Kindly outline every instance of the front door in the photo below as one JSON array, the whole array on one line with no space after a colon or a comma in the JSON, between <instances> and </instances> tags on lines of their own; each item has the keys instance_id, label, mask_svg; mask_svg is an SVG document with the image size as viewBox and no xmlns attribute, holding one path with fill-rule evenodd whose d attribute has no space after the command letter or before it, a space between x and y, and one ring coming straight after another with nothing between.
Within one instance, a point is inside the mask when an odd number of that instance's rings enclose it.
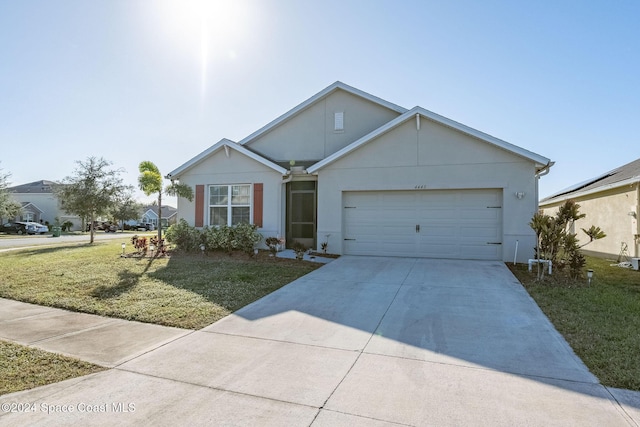
<instances>
[{"instance_id":1,"label":"front door","mask_svg":"<svg viewBox=\"0 0 640 427\"><path fill-rule=\"evenodd\" d=\"M316 242L316 181L294 181L287 184L287 245L289 248L294 241L298 241L308 248L315 248Z\"/></svg>"}]
</instances>

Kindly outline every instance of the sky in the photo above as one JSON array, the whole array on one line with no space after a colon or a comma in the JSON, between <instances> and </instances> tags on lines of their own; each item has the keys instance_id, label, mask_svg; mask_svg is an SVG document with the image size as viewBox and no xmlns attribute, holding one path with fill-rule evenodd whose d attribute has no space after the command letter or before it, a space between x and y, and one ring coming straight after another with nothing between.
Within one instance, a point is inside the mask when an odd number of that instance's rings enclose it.
<instances>
[{"instance_id":1,"label":"sky","mask_svg":"<svg viewBox=\"0 0 640 427\"><path fill-rule=\"evenodd\" d=\"M136 185L140 161L154 161L164 176L224 137L238 141L338 80L408 109L419 106L551 159L556 164L539 182L542 197L640 158L640 1L560 0L523 1L395 0L0 0L0 168L13 186L44 179L58 181L73 174L78 162L93 156L111 161L127 185ZM154 200L137 192L139 201Z\"/></svg>"}]
</instances>

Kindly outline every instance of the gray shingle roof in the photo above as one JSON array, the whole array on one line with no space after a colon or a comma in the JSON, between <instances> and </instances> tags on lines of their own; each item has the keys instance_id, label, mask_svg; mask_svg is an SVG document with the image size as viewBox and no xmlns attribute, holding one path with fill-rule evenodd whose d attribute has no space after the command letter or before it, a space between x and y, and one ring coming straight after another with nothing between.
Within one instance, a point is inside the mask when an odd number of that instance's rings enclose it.
<instances>
[{"instance_id":1,"label":"gray shingle roof","mask_svg":"<svg viewBox=\"0 0 640 427\"><path fill-rule=\"evenodd\" d=\"M57 184L57 183L53 181L43 180L33 182L12 187L7 188L8 191L12 193L49 193L53 193L53 186Z\"/></svg>"},{"instance_id":2,"label":"gray shingle roof","mask_svg":"<svg viewBox=\"0 0 640 427\"><path fill-rule=\"evenodd\" d=\"M169 218L176 214L178 210L174 207L167 205L162 205L161 214L161 218ZM155 213L157 213L157 205L148 205L143 207L143 213L145 213L149 210L151 210Z\"/></svg>"},{"instance_id":3,"label":"gray shingle roof","mask_svg":"<svg viewBox=\"0 0 640 427\"><path fill-rule=\"evenodd\" d=\"M640 181L640 158L629 163L605 173L560 191L560 192L546 198L540 202L546 202L560 197L565 198L572 195L586 192L596 190L601 187L609 187L613 186L617 183L624 181L636 179L636 181Z\"/></svg>"}]
</instances>

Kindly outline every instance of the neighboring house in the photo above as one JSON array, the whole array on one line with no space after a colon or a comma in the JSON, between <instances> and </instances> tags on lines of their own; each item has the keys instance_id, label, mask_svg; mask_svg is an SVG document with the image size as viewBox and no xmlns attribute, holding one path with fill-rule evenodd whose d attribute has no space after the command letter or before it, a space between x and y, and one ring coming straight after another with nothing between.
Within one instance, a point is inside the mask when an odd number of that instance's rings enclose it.
<instances>
[{"instance_id":1,"label":"neighboring house","mask_svg":"<svg viewBox=\"0 0 640 427\"><path fill-rule=\"evenodd\" d=\"M640 158L620 167L601 175L573 186L540 201L540 207L546 214L553 215L559 206L567 200L572 200L580 205L580 213L586 214L585 218L577 221L574 227L581 244L588 243L588 238L580 229L587 229L594 225L599 227L606 233L607 237L590 243L584 248L585 252L598 256L616 259L626 246L626 255L630 257L640 257L640 229L638 225L638 215L640 211Z\"/></svg>"},{"instance_id":2,"label":"neighboring house","mask_svg":"<svg viewBox=\"0 0 640 427\"><path fill-rule=\"evenodd\" d=\"M44 223L55 224L57 218L61 224L67 221L71 221L74 225L73 229L77 230L81 229L81 221L79 217L65 213L53 191L53 186L57 184L53 181L43 180L7 188L13 199L22 204L21 212L14 218L4 219L2 220L25 221L31 221Z\"/></svg>"},{"instance_id":3,"label":"neighboring house","mask_svg":"<svg viewBox=\"0 0 640 427\"><path fill-rule=\"evenodd\" d=\"M553 163L546 158L419 107L408 110L340 82L336 82L239 142L223 139L170 173L166 177L195 188L195 201L178 198L178 216L196 227L252 222L264 236L285 237L288 245L296 240L318 251L324 241L328 243L327 252L341 254L500 260L513 260L515 255L522 262L533 256L535 236L528 223L538 208L538 177L547 173Z\"/></svg>"},{"instance_id":4,"label":"neighboring house","mask_svg":"<svg viewBox=\"0 0 640 427\"><path fill-rule=\"evenodd\" d=\"M149 205L143 207L142 211L143 213L140 219L125 222L129 225L135 225L138 223L152 223L157 229L158 225L158 212L157 205ZM177 213L177 209L171 206L163 205L161 211L161 223L164 228L176 223Z\"/></svg>"}]
</instances>

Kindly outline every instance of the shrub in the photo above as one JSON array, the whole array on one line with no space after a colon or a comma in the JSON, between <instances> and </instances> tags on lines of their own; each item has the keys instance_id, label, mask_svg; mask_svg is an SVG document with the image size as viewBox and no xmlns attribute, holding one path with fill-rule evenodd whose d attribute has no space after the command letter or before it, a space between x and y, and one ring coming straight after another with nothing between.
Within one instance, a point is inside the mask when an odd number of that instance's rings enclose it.
<instances>
[{"instance_id":1,"label":"shrub","mask_svg":"<svg viewBox=\"0 0 640 427\"><path fill-rule=\"evenodd\" d=\"M275 255L277 251L278 245L280 244L280 240L276 237L269 237L265 239L265 243L269 249L272 254Z\"/></svg>"},{"instance_id":2,"label":"shrub","mask_svg":"<svg viewBox=\"0 0 640 427\"><path fill-rule=\"evenodd\" d=\"M292 248L296 254L296 259L301 260L303 259L304 255L304 254L307 249L302 243L298 241L294 241L291 247L293 247Z\"/></svg>"},{"instance_id":3,"label":"shrub","mask_svg":"<svg viewBox=\"0 0 640 427\"><path fill-rule=\"evenodd\" d=\"M560 206L555 216L545 215L539 212L534 215L529 225L535 231L537 239L536 250L536 259L544 259L552 261L553 265L557 266L557 270L561 270L565 267L569 268L568 274L570 278L575 279L579 278L586 261L579 249L592 241L606 237L605 233L598 227L592 225L590 229L582 229L591 240L581 247L578 243L577 235L571 231L574 222L587 216L579 212L580 205L571 200L567 200L564 204ZM537 279L541 281L544 277L544 269L539 262Z\"/></svg>"},{"instance_id":4,"label":"shrub","mask_svg":"<svg viewBox=\"0 0 640 427\"><path fill-rule=\"evenodd\" d=\"M179 222L169 227L165 235L166 240L176 245L177 249L186 252L192 252L198 250L201 240L200 232L196 229L188 224L186 220L180 218Z\"/></svg>"},{"instance_id":5,"label":"shrub","mask_svg":"<svg viewBox=\"0 0 640 427\"><path fill-rule=\"evenodd\" d=\"M227 226L211 227L205 227L201 232L194 227L189 226L185 220L181 219L179 223L169 227L165 236L167 240L175 244L178 249L187 252L194 252L199 250L200 244L204 244L207 251L214 251L221 250L227 252L239 250L251 255L256 244L262 239L262 235L257 232L257 226L248 224L242 224L232 227Z\"/></svg>"}]
</instances>

